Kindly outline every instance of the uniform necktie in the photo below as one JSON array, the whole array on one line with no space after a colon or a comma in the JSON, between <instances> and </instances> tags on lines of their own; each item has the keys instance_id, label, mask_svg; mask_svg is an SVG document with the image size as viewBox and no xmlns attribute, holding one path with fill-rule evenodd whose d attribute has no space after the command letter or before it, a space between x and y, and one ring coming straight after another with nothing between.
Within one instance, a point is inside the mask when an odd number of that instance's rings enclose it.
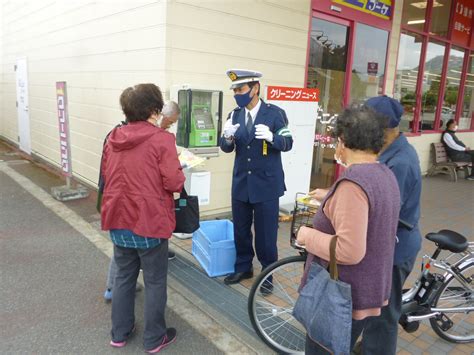
<instances>
[{"instance_id":1,"label":"uniform necktie","mask_svg":"<svg viewBox=\"0 0 474 355\"><path fill-rule=\"evenodd\" d=\"M252 117L249 111L247 114L247 120L246 127L249 134L252 131L253 125Z\"/></svg>"}]
</instances>

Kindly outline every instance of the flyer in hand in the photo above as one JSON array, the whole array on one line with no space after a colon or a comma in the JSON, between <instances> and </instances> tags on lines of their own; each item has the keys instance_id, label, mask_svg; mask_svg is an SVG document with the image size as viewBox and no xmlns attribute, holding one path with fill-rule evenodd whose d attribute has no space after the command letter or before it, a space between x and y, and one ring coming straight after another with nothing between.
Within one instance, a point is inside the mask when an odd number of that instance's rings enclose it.
<instances>
[{"instance_id":1,"label":"flyer in hand","mask_svg":"<svg viewBox=\"0 0 474 355\"><path fill-rule=\"evenodd\" d=\"M297 201L298 202L308 206L315 207L320 206L321 203L317 200L308 195L304 195L304 196L299 197L296 199Z\"/></svg>"},{"instance_id":2,"label":"flyer in hand","mask_svg":"<svg viewBox=\"0 0 474 355\"><path fill-rule=\"evenodd\" d=\"M207 158L197 156L188 150L187 149L183 149L180 154L179 156L179 160L183 169L192 168L203 163L206 159Z\"/></svg>"}]
</instances>

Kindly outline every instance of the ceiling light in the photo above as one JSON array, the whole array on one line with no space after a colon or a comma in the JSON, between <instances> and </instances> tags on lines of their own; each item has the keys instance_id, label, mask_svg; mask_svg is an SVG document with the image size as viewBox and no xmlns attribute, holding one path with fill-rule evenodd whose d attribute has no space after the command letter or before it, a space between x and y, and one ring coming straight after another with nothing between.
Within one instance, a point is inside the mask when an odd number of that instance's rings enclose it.
<instances>
[{"instance_id":1,"label":"ceiling light","mask_svg":"<svg viewBox=\"0 0 474 355\"><path fill-rule=\"evenodd\" d=\"M426 70L425 75L428 75L440 77L442 75L434 73L431 73L427 71Z\"/></svg>"},{"instance_id":2,"label":"ceiling light","mask_svg":"<svg viewBox=\"0 0 474 355\"><path fill-rule=\"evenodd\" d=\"M408 25L421 24L425 23L425 19L421 19L423 20L412 20L407 22Z\"/></svg>"},{"instance_id":3,"label":"ceiling light","mask_svg":"<svg viewBox=\"0 0 474 355\"><path fill-rule=\"evenodd\" d=\"M427 1L422 1L418 2L412 3L410 5L415 7L419 9L426 9L427 5ZM433 7L440 7L444 6L443 4L435 0L433 2Z\"/></svg>"},{"instance_id":4,"label":"ceiling light","mask_svg":"<svg viewBox=\"0 0 474 355\"><path fill-rule=\"evenodd\" d=\"M423 1L419 2L411 3L410 5L420 9L425 9L427 6L427 1Z\"/></svg>"}]
</instances>

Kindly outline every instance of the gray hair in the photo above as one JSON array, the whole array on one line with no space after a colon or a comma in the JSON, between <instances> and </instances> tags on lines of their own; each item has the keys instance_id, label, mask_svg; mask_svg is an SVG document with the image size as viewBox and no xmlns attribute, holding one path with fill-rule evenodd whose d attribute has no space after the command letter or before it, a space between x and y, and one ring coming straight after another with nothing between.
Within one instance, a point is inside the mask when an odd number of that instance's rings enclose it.
<instances>
[{"instance_id":1,"label":"gray hair","mask_svg":"<svg viewBox=\"0 0 474 355\"><path fill-rule=\"evenodd\" d=\"M180 114L181 111L180 110L179 106L176 102L172 101L167 101L164 105L161 112L165 117L169 117L173 115Z\"/></svg>"}]
</instances>

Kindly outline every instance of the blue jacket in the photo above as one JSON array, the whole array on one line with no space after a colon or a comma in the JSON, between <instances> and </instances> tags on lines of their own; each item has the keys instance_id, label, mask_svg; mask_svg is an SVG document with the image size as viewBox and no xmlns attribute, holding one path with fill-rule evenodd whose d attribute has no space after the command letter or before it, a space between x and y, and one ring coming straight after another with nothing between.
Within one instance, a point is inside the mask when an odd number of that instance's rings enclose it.
<instances>
[{"instance_id":1,"label":"blue jacket","mask_svg":"<svg viewBox=\"0 0 474 355\"><path fill-rule=\"evenodd\" d=\"M245 121L245 108L236 108L229 114L234 124L241 124L230 143L222 136L220 140L220 147L224 152L229 153L235 150L236 154L234 164L232 184L232 198L245 202L256 203L267 201L281 197L285 191L284 175L281 158L281 152L292 150L293 138L286 133L283 135L279 134L281 130L288 126L288 120L284 110L274 105L265 103L263 100L254 122L254 127L250 134L247 131ZM264 156L264 140L255 139L255 126L259 124L267 125L273 133L273 143L266 142L268 152Z\"/></svg>"},{"instance_id":2,"label":"blue jacket","mask_svg":"<svg viewBox=\"0 0 474 355\"><path fill-rule=\"evenodd\" d=\"M416 151L408 142L405 135L401 134L387 149L383 151L378 160L389 167L396 177L399 186L401 202L400 219L413 226L412 229L398 225L397 234L398 241L395 248L395 253L394 264L398 265L416 256L421 247L421 235L419 227L421 187L422 187L421 174L419 160Z\"/></svg>"}]
</instances>

